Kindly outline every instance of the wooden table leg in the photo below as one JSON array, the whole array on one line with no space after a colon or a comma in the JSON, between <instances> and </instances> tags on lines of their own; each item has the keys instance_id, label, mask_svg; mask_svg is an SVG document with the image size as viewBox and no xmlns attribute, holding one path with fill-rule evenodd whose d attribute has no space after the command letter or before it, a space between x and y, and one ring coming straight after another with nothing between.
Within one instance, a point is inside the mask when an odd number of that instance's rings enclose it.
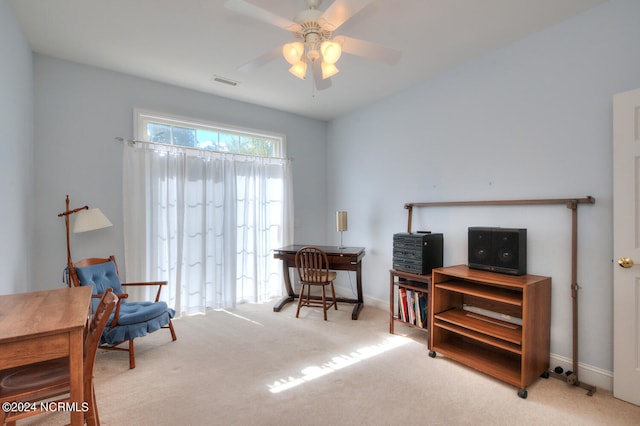
<instances>
[{"instance_id":1,"label":"wooden table leg","mask_svg":"<svg viewBox=\"0 0 640 426\"><path fill-rule=\"evenodd\" d=\"M352 320L357 320L360 313L364 306L363 292L362 287L362 267L361 262L357 262L355 270L356 274L357 294L357 302L354 307L352 314Z\"/></svg>"},{"instance_id":2,"label":"wooden table leg","mask_svg":"<svg viewBox=\"0 0 640 426\"><path fill-rule=\"evenodd\" d=\"M283 276L286 292L287 290L287 296L285 296L276 303L273 308L273 312L279 312L283 306L290 302L294 301L297 296L294 292L293 289L290 278L288 261L284 260L282 261L283 269Z\"/></svg>"},{"instance_id":3,"label":"wooden table leg","mask_svg":"<svg viewBox=\"0 0 640 426\"><path fill-rule=\"evenodd\" d=\"M70 378L70 393L71 411L70 415L71 419L71 425L84 425L83 398L83 330L74 330L69 333L69 356Z\"/></svg>"}]
</instances>

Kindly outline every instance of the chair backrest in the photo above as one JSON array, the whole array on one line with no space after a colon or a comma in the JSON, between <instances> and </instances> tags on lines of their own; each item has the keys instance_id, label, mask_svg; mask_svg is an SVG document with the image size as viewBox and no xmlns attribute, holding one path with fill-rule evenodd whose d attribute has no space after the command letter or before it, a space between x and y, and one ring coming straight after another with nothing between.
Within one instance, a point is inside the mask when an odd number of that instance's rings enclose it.
<instances>
[{"instance_id":1,"label":"chair backrest","mask_svg":"<svg viewBox=\"0 0 640 426\"><path fill-rule=\"evenodd\" d=\"M102 335L109 319L118 302L118 298L110 287L104 293L97 306L93 312L93 316L88 325L84 342L83 361L83 373L86 387L87 382L92 377L94 364L97 350Z\"/></svg>"},{"instance_id":2,"label":"chair backrest","mask_svg":"<svg viewBox=\"0 0 640 426\"><path fill-rule=\"evenodd\" d=\"M312 246L304 246L296 254L295 259L296 267L301 281L311 283L322 283L327 282L328 275L328 259L326 253L318 247Z\"/></svg>"},{"instance_id":3,"label":"chair backrest","mask_svg":"<svg viewBox=\"0 0 640 426\"><path fill-rule=\"evenodd\" d=\"M114 256L107 258L92 258L84 259L73 264L69 269L69 277L73 286L84 286L88 285L93 286L93 294L103 294L107 288L112 288L115 293L119 294L123 293L116 262Z\"/></svg>"}]
</instances>

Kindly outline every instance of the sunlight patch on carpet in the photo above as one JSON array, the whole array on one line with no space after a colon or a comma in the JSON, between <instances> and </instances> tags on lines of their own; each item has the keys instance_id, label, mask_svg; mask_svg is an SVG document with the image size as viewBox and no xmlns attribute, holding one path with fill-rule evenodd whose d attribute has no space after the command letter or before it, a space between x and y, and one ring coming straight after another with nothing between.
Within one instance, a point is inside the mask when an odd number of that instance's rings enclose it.
<instances>
[{"instance_id":1,"label":"sunlight patch on carpet","mask_svg":"<svg viewBox=\"0 0 640 426\"><path fill-rule=\"evenodd\" d=\"M246 317L230 312L222 308L218 309L215 309L215 311L225 313L237 318L244 320L256 325L263 326L263 324Z\"/></svg>"},{"instance_id":2,"label":"sunlight patch on carpet","mask_svg":"<svg viewBox=\"0 0 640 426\"><path fill-rule=\"evenodd\" d=\"M292 376L278 380L268 387L271 393L278 393L298 386L355 364L381 354L409 343L411 339L399 336L391 336L380 343L363 347L347 355L339 355L334 357L329 361L321 365L311 366L302 369L300 376Z\"/></svg>"}]
</instances>

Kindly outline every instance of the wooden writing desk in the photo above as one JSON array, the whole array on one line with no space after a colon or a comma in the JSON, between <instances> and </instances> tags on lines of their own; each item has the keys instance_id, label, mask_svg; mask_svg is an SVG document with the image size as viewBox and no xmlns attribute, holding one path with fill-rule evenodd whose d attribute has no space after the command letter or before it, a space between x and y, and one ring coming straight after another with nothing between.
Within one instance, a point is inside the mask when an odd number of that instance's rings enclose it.
<instances>
[{"instance_id":1,"label":"wooden writing desk","mask_svg":"<svg viewBox=\"0 0 640 426\"><path fill-rule=\"evenodd\" d=\"M76 402L79 409L70 413L72 425L84 425L84 414L81 410L83 399L83 332L89 310L92 288L86 287L66 288L0 296L0 370L63 357L69 357L70 375L70 403Z\"/></svg>"},{"instance_id":2,"label":"wooden writing desk","mask_svg":"<svg viewBox=\"0 0 640 426\"><path fill-rule=\"evenodd\" d=\"M335 298L338 302L353 303L355 304L352 314L352 319L357 320L358 316L364 305L362 289L361 268L361 261L365 254L365 248L361 247L347 247L340 249L336 246L315 246L326 252L329 263L329 269L334 270L356 271L357 293L357 299L352 299L339 297ZM283 274L287 295L276 304L273 309L277 313L285 304L295 300L298 296L294 291L291 282L289 272L289 268L295 268L295 254L305 245L291 245L275 250L274 251L274 258L283 260Z\"/></svg>"}]
</instances>

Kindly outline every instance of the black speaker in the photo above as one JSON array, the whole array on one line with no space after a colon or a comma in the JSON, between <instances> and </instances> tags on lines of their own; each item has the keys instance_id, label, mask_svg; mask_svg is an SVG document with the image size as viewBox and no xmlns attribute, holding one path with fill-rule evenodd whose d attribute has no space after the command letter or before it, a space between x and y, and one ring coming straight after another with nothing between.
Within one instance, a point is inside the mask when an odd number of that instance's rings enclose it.
<instances>
[{"instance_id":1,"label":"black speaker","mask_svg":"<svg viewBox=\"0 0 640 426\"><path fill-rule=\"evenodd\" d=\"M513 275L522 275L526 274L526 229L497 228L477 227L470 227L468 230L468 263L470 268L481 269Z\"/></svg>"}]
</instances>

